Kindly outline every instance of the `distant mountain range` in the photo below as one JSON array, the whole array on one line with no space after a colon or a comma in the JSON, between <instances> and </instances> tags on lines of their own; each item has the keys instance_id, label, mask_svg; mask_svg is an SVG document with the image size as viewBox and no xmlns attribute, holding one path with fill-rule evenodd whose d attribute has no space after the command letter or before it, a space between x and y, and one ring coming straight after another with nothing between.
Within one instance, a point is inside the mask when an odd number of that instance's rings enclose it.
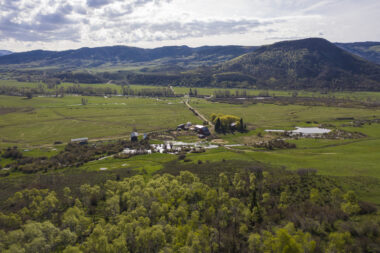
<instances>
[{"instance_id":1,"label":"distant mountain range","mask_svg":"<svg viewBox=\"0 0 380 253\"><path fill-rule=\"evenodd\" d=\"M171 65L176 64L180 66L189 66L191 67L205 65L211 65L225 61L254 50L258 47L232 46L205 46L196 48L192 48L185 46L170 46L151 49L147 49L123 46L114 46L110 47L86 48L56 52L58 51L48 51L38 50L13 54L0 57L0 65L9 65L9 67L28 68L54 67L58 69L98 68L108 68L117 66L122 67L134 66Z\"/></svg>"},{"instance_id":2,"label":"distant mountain range","mask_svg":"<svg viewBox=\"0 0 380 253\"><path fill-rule=\"evenodd\" d=\"M7 55L12 54L12 52L7 50L0 50L0 56L4 56Z\"/></svg>"},{"instance_id":3,"label":"distant mountain range","mask_svg":"<svg viewBox=\"0 0 380 253\"><path fill-rule=\"evenodd\" d=\"M75 50L57 51L53 51L37 50L12 54L12 52L7 50L0 50L0 67L7 65L12 68L42 68L46 67L58 69L73 70L77 69L90 68L134 67L149 66L148 70L159 71L163 65L168 65L163 68L171 68L177 65L176 69L190 68L204 65L208 66L223 62L253 51L260 47L250 46L251 47L242 46L206 46L194 48L183 46L170 46L151 49L146 49L134 47L120 46L111 46L109 47L83 48ZM353 54L375 63L380 64L380 42L357 42L355 43L335 43L335 45ZM156 66L160 66L158 70L154 70Z\"/></svg>"},{"instance_id":4,"label":"distant mountain range","mask_svg":"<svg viewBox=\"0 0 380 253\"><path fill-rule=\"evenodd\" d=\"M59 52L38 50L21 53L15 53L0 57L0 68L3 72L9 70L25 71L25 69L34 69L33 75L38 75L38 71L43 71L45 75L71 82L99 83L109 81L155 85L178 85L232 87L251 88L249 87L283 89L319 89L342 90L380 90L380 65L372 62L378 62L380 51L378 42L352 43L332 43L322 38L310 38L299 40L278 42L274 44L258 47L232 46L207 46L195 48L184 46L173 46L148 49L120 46L93 48L84 48Z\"/></svg>"},{"instance_id":5,"label":"distant mountain range","mask_svg":"<svg viewBox=\"0 0 380 253\"><path fill-rule=\"evenodd\" d=\"M351 53L359 56L367 60L375 63L380 64L380 42L356 42L354 43L335 43L337 46Z\"/></svg>"}]
</instances>

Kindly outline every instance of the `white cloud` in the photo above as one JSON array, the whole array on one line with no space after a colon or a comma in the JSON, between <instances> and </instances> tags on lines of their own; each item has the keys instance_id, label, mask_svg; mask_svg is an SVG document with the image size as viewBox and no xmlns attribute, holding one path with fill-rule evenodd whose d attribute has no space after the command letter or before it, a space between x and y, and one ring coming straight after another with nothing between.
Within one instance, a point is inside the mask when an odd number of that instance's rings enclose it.
<instances>
[{"instance_id":1,"label":"white cloud","mask_svg":"<svg viewBox=\"0 0 380 253\"><path fill-rule=\"evenodd\" d=\"M332 41L353 41L380 40L380 32L377 26L377 18L380 13L380 3L376 0L271 0L159 0L24 0L0 0L0 49L22 51L40 48L52 50L74 48L86 46L92 47L119 44L148 47L184 44L192 46L223 44L259 45L286 39L322 36Z\"/></svg>"}]
</instances>

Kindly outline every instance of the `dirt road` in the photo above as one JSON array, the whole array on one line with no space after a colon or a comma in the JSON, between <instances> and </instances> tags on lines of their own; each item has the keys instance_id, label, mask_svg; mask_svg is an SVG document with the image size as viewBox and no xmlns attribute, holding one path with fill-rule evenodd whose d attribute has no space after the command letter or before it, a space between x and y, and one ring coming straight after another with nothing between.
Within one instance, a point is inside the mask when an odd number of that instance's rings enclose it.
<instances>
[{"instance_id":1,"label":"dirt road","mask_svg":"<svg viewBox=\"0 0 380 253\"><path fill-rule=\"evenodd\" d=\"M189 100L187 99L185 100L184 101L185 105L198 117L204 122L208 122L209 126L211 126L213 128L214 126L212 122L208 120L205 116L200 113L189 104Z\"/></svg>"}]
</instances>

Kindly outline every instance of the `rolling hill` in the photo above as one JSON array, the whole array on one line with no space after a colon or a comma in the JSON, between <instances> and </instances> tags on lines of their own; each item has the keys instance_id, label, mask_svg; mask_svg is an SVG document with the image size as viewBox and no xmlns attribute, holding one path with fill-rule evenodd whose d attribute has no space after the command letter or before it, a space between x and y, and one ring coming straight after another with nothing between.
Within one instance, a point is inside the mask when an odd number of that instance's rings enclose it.
<instances>
[{"instance_id":1,"label":"rolling hill","mask_svg":"<svg viewBox=\"0 0 380 253\"><path fill-rule=\"evenodd\" d=\"M254 78L257 86L280 89L285 88L297 89L318 88L340 90L380 90L380 66L353 55L326 40L318 38L309 38L300 40L279 42L268 46L263 46L250 53L241 56L216 66L214 69L214 76L225 73L248 76Z\"/></svg>"}]
</instances>

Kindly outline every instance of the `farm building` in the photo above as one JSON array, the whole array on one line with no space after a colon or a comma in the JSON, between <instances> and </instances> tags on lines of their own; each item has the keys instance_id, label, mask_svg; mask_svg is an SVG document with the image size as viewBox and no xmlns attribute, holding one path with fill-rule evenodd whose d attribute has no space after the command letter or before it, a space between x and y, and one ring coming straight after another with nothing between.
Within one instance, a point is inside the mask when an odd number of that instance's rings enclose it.
<instances>
[{"instance_id":1,"label":"farm building","mask_svg":"<svg viewBox=\"0 0 380 253\"><path fill-rule=\"evenodd\" d=\"M87 137L81 138L71 139L71 143L88 144L86 143L88 143L88 138Z\"/></svg>"},{"instance_id":2,"label":"farm building","mask_svg":"<svg viewBox=\"0 0 380 253\"><path fill-rule=\"evenodd\" d=\"M131 135L131 139L129 140L134 141L132 142L138 141L138 132L132 132Z\"/></svg>"},{"instance_id":3,"label":"farm building","mask_svg":"<svg viewBox=\"0 0 380 253\"><path fill-rule=\"evenodd\" d=\"M201 135L208 136L210 135L210 132L207 126L199 125L195 125L194 128L195 131Z\"/></svg>"},{"instance_id":4,"label":"farm building","mask_svg":"<svg viewBox=\"0 0 380 253\"><path fill-rule=\"evenodd\" d=\"M189 130L189 129L192 125L192 123L190 122L185 123L187 124L181 124L177 126L177 130Z\"/></svg>"}]
</instances>

